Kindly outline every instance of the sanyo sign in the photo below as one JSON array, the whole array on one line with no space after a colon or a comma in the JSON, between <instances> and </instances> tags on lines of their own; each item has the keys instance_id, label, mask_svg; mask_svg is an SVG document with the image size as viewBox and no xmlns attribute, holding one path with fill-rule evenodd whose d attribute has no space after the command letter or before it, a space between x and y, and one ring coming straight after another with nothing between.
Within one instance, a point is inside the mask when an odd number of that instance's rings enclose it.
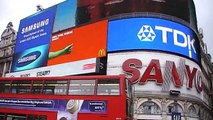
<instances>
[{"instance_id":1,"label":"sanyo sign","mask_svg":"<svg viewBox=\"0 0 213 120\"><path fill-rule=\"evenodd\" d=\"M108 51L113 52L111 51L129 50L134 49L157 50L166 52L177 53L177 54L185 56L192 59L196 61L199 61L199 45L196 34L190 29L187 27L178 23L172 22L167 20L152 18L134 18L130 19L125 19L121 20L113 21L109 23L109 35L108 40L109 42L108 47ZM117 46L117 43L119 43L119 46Z\"/></svg>"},{"instance_id":2,"label":"sanyo sign","mask_svg":"<svg viewBox=\"0 0 213 120\"><path fill-rule=\"evenodd\" d=\"M183 96L191 96L202 99L208 103L208 95L206 95L210 87L208 82L197 63L191 60L186 59L186 58L175 55L162 53L151 52L137 51L122 52L110 53L108 54L107 69L107 75L126 74L128 79L132 82L135 88L135 91L139 92L160 93L167 93L171 90L180 91Z\"/></svg>"}]
</instances>

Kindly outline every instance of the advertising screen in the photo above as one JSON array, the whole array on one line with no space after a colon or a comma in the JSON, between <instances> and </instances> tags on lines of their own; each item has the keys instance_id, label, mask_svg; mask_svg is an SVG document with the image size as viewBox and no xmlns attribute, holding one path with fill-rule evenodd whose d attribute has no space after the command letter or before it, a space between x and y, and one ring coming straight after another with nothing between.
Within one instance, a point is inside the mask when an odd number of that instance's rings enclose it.
<instances>
[{"instance_id":1,"label":"advertising screen","mask_svg":"<svg viewBox=\"0 0 213 120\"><path fill-rule=\"evenodd\" d=\"M32 72L34 75L32 76L41 76L36 72L44 71L48 71L48 75L54 76L55 75L71 75L75 74L96 72L96 58L105 57L106 55L106 48L107 30L108 20L105 20L77 28L73 29L69 29L59 32L57 32L51 35L52 37L48 44L45 44L33 47L17 53L14 55L11 71L17 73L12 76L19 76L19 71L28 70L36 68L39 69ZM65 68L67 64L71 68L66 68L67 72L61 72L56 70L55 68ZM74 64L80 63L78 67ZM26 72L28 77L29 72L30 71ZM75 67L76 71L72 69ZM89 60L92 59L92 61ZM86 69L85 67L86 64Z\"/></svg>"},{"instance_id":2,"label":"advertising screen","mask_svg":"<svg viewBox=\"0 0 213 120\"><path fill-rule=\"evenodd\" d=\"M107 50L108 52L112 52L126 50L153 50L169 52L178 54L192 59L196 61L199 61L199 42L197 37L195 33L189 28L181 24L166 20L154 18L129 18L131 19L127 19L117 20L109 22L108 35L108 43Z\"/></svg>"},{"instance_id":3,"label":"advertising screen","mask_svg":"<svg viewBox=\"0 0 213 120\"><path fill-rule=\"evenodd\" d=\"M40 67L35 69L31 69L22 71L19 70L21 69L17 69L18 72L14 72L6 74L6 77L45 77L60 76L77 75L81 74L94 73L99 73L101 72L99 66L100 63L103 63L100 61L101 57L100 59L96 58L93 58L89 59L83 60L71 62L60 64L50 66Z\"/></svg>"},{"instance_id":4,"label":"advertising screen","mask_svg":"<svg viewBox=\"0 0 213 120\"><path fill-rule=\"evenodd\" d=\"M21 52L31 48L46 44L50 44L49 43L51 39L52 28L54 20L55 12L56 7L52 7L48 9L47 9L37 13L37 14L31 16L21 20L20 23L19 29L16 42L15 53Z\"/></svg>"},{"instance_id":5,"label":"advertising screen","mask_svg":"<svg viewBox=\"0 0 213 120\"><path fill-rule=\"evenodd\" d=\"M11 67L11 71L20 71L30 69L41 67L45 66L47 63L48 52L49 46L50 45L46 44L44 45L43 45L29 49L26 50L22 52L16 53L13 57L12 63L13 63Z\"/></svg>"},{"instance_id":6,"label":"advertising screen","mask_svg":"<svg viewBox=\"0 0 213 120\"><path fill-rule=\"evenodd\" d=\"M71 1L66 1L52 7L45 9L34 14L21 20L20 23L18 35L16 43L15 52L13 57L12 64L11 72L18 72L32 69L37 68L43 68L47 71L52 71L51 74L52 75L56 73L59 74L51 67L46 67L49 66L56 65L55 67L60 68L66 64L74 64L69 62L75 62L80 60L84 60L87 62L80 61L80 63L88 64L91 59L96 60L96 58L102 57L106 56L106 45L107 31L108 21L105 20L100 22L96 22L91 24L75 28L73 28L77 26L76 22L79 20L75 17L81 13L77 12L78 4L78 0L69 0ZM96 63L92 62L92 70L90 67L90 71L96 71ZM80 66L79 68L80 73L85 73L85 71L81 71ZM72 69L69 69L68 72L72 72ZM41 71L43 70L39 70L34 73ZM79 73L73 72L77 75ZM62 65L57 65L59 64L64 64Z\"/></svg>"},{"instance_id":7,"label":"advertising screen","mask_svg":"<svg viewBox=\"0 0 213 120\"><path fill-rule=\"evenodd\" d=\"M73 27L77 24L75 23L76 19L76 14L77 4L77 0L70 0L66 1L58 5L57 6L55 18L53 30L53 33L64 30L65 29Z\"/></svg>"},{"instance_id":8,"label":"advertising screen","mask_svg":"<svg viewBox=\"0 0 213 120\"><path fill-rule=\"evenodd\" d=\"M58 64L75 61L91 58L94 58L106 56L106 48L107 28L108 22L109 21L106 20L102 21L91 24L74 29L69 29L59 33L53 34L52 41L50 45L49 56L48 65L53 65Z\"/></svg>"},{"instance_id":9,"label":"advertising screen","mask_svg":"<svg viewBox=\"0 0 213 120\"><path fill-rule=\"evenodd\" d=\"M134 86L136 92L148 92L153 95L160 94L169 94L171 90L176 91L180 91L180 96L188 96L201 99L204 102L209 105L209 97L205 94L209 93L204 90L210 88L208 80L204 76L199 65L195 62L186 58L166 53L147 52L143 51L136 51L134 52L108 53L107 68L107 75L111 75L126 74L127 79L131 81Z\"/></svg>"},{"instance_id":10,"label":"advertising screen","mask_svg":"<svg viewBox=\"0 0 213 120\"><path fill-rule=\"evenodd\" d=\"M106 114L107 110L107 101L103 100L76 100L72 99L68 100L64 100L54 99L55 100L47 99L20 99L4 98L0 98L0 107L3 108L8 108L23 109L34 110L53 111L57 111L57 120L64 120L66 117L66 120L77 120L78 118L79 113L85 113L92 114L90 113Z\"/></svg>"}]
</instances>

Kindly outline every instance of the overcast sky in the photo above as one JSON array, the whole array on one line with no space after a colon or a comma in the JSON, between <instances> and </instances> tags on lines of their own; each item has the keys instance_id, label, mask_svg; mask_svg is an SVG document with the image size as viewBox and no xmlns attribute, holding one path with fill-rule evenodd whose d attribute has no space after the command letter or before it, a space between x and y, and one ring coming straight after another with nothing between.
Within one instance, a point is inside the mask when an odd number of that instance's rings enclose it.
<instances>
[{"instance_id":1,"label":"overcast sky","mask_svg":"<svg viewBox=\"0 0 213 120\"><path fill-rule=\"evenodd\" d=\"M14 28L17 32L18 29L20 20L36 12L36 5L40 4L45 8L47 8L61 2L66 1L64 0L0 0L0 35L6 27L9 21L13 22ZM196 8L197 15L198 25L199 28L203 28L204 37L204 41L207 45L208 49L208 51L211 55L213 58L213 5L213 0L194 0Z\"/></svg>"}]
</instances>

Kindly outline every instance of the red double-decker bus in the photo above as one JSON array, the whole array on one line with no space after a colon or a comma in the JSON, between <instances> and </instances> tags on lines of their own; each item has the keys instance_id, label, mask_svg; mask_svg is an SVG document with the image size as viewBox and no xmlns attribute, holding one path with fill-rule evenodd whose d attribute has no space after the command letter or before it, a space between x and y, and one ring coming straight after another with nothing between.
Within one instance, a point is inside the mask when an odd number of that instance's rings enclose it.
<instances>
[{"instance_id":1,"label":"red double-decker bus","mask_svg":"<svg viewBox=\"0 0 213 120\"><path fill-rule=\"evenodd\" d=\"M0 120L131 120L133 116L132 91L130 83L126 80L124 75L120 75L118 76L82 76L60 77L39 77L35 78L31 77L23 78L0 78Z\"/></svg>"}]
</instances>

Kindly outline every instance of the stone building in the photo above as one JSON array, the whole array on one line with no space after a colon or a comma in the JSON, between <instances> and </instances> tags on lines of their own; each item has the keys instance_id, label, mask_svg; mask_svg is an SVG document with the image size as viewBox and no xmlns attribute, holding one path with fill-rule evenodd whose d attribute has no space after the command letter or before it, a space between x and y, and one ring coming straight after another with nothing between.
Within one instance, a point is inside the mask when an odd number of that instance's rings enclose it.
<instances>
[{"instance_id":1,"label":"stone building","mask_svg":"<svg viewBox=\"0 0 213 120\"><path fill-rule=\"evenodd\" d=\"M12 59L12 54L13 56L14 49L16 38L17 32L13 29L13 25L12 22L9 22L6 28L1 35L0 46L0 75L1 77L5 76L5 74L10 72L10 68Z\"/></svg>"}]
</instances>

